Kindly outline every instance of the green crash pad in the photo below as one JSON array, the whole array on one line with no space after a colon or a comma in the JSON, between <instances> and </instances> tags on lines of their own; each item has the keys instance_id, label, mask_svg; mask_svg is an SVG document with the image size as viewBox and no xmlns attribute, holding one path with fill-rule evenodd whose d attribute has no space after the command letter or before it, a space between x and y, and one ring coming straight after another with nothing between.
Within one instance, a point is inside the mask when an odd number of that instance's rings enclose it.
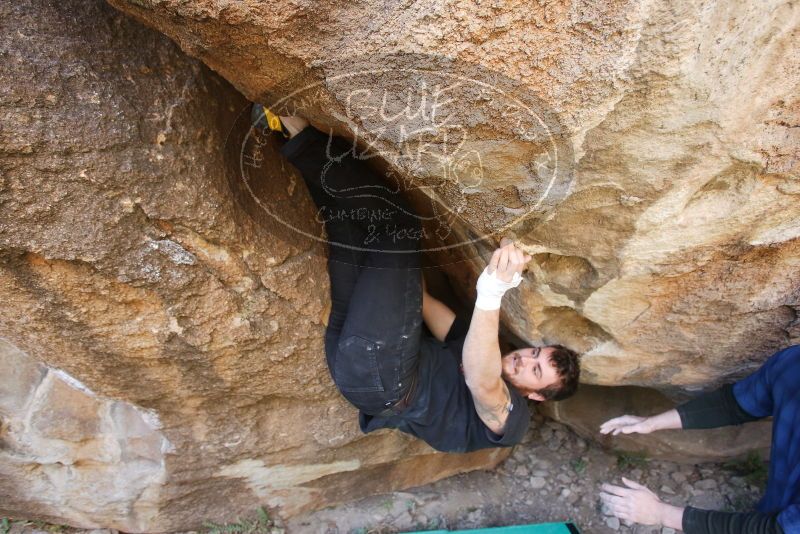
<instances>
[{"instance_id":1,"label":"green crash pad","mask_svg":"<svg viewBox=\"0 0 800 534\"><path fill-rule=\"evenodd\" d=\"M453 534L457 533L462 534L579 534L579 530L571 523L548 523L546 524L533 524L479 529L452 531L444 530L409 532L402 534Z\"/></svg>"}]
</instances>

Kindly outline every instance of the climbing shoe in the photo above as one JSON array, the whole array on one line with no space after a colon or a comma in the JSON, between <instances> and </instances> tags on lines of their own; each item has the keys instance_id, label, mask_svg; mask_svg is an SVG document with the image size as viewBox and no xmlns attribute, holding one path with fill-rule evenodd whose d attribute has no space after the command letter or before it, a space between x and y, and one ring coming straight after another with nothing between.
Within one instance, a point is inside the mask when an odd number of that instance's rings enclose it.
<instances>
[{"instance_id":1,"label":"climbing shoe","mask_svg":"<svg viewBox=\"0 0 800 534\"><path fill-rule=\"evenodd\" d=\"M267 133L271 131L277 132L281 134L286 138L290 137L289 131L286 128L282 123L279 117L266 108L261 104L253 104L251 112L251 125L263 133Z\"/></svg>"}]
</instances>

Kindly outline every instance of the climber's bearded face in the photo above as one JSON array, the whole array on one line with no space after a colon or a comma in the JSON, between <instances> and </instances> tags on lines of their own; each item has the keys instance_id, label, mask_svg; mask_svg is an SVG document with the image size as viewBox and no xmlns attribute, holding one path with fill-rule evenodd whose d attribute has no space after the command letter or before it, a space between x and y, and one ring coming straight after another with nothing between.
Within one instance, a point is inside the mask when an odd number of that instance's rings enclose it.
<instances>
[{"instance_id":1,"label":"climber's bearded face","mask_svg":"<svg viewBox=\"0 0 800 534\"><path fill-rule=\"evenodd\" d=\"M515 350L502 357L502 377L529 399L540 401L546 400L538 391L559 382L559 377L556 370L552 365L550 357L555 348L551 347L532 347Z\"/></svg>"}]
</instances>

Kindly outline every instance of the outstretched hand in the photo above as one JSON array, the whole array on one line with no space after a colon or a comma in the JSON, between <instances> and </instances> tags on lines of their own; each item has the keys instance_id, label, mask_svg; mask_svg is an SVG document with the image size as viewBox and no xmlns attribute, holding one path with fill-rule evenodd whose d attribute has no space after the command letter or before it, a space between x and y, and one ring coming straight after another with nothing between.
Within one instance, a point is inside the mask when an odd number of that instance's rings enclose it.
<instances>
[{"instance_id":1,"label":"outstretched hand","mask_svg":"<svg viewBox=\"0 0 800 534\"><path fill-rule=\"evenodd\" d=\"M662 525L680 528L683 509L662 502L657 495L644 486L623 477L622 480L626 487L621 487L606 483L601 486L600 498L611 513L619 518L627 521L649 525Z\"/></svg>"},{"instance_id":2,"label":"outstretched hand","mask_svg":"<svg viewBox=\"0 0 800 534\"><path fill-rule=\"evenodd\" d=\"M494 252L489 263L488 268L489 275L496 272L496 277L504 282L511 282L515 273L521 275L527 263L531 260L531 256L526 254L516 247L510 239L504 238L501 242L501 247Z\"/></svg>"},{"instance_id":3,"label":"outstretched hand","mask_svg":"<svg viewBox=\"0 0 800 534\"><path fill-rule=\"evenodd\" d=\"M642 434L652 433L655 429L646 417L641 417L629 415L624 415L607 421L600 426L600 434L607 434L612 433L612 435L637 433Z\"/></svg>"}]
</instances>

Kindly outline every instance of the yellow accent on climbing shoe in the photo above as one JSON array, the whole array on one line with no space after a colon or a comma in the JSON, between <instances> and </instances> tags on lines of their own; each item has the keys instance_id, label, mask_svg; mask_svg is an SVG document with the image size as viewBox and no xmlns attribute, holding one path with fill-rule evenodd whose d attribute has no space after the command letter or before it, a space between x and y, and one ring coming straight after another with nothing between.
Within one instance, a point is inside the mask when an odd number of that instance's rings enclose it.
<instances>
[{"instance_id":1,"label":"yellow accent on climbing shoe","mask_svg":"<svg viewBox=\"0 0 800 534\"><path fill-rule=\"evenodd\" d=\"M282 132L283 126L278 116L274 114L270 111L268 109L264 108L265 115L269 128L274 131Z\"/></svg>"}]
</instances>

